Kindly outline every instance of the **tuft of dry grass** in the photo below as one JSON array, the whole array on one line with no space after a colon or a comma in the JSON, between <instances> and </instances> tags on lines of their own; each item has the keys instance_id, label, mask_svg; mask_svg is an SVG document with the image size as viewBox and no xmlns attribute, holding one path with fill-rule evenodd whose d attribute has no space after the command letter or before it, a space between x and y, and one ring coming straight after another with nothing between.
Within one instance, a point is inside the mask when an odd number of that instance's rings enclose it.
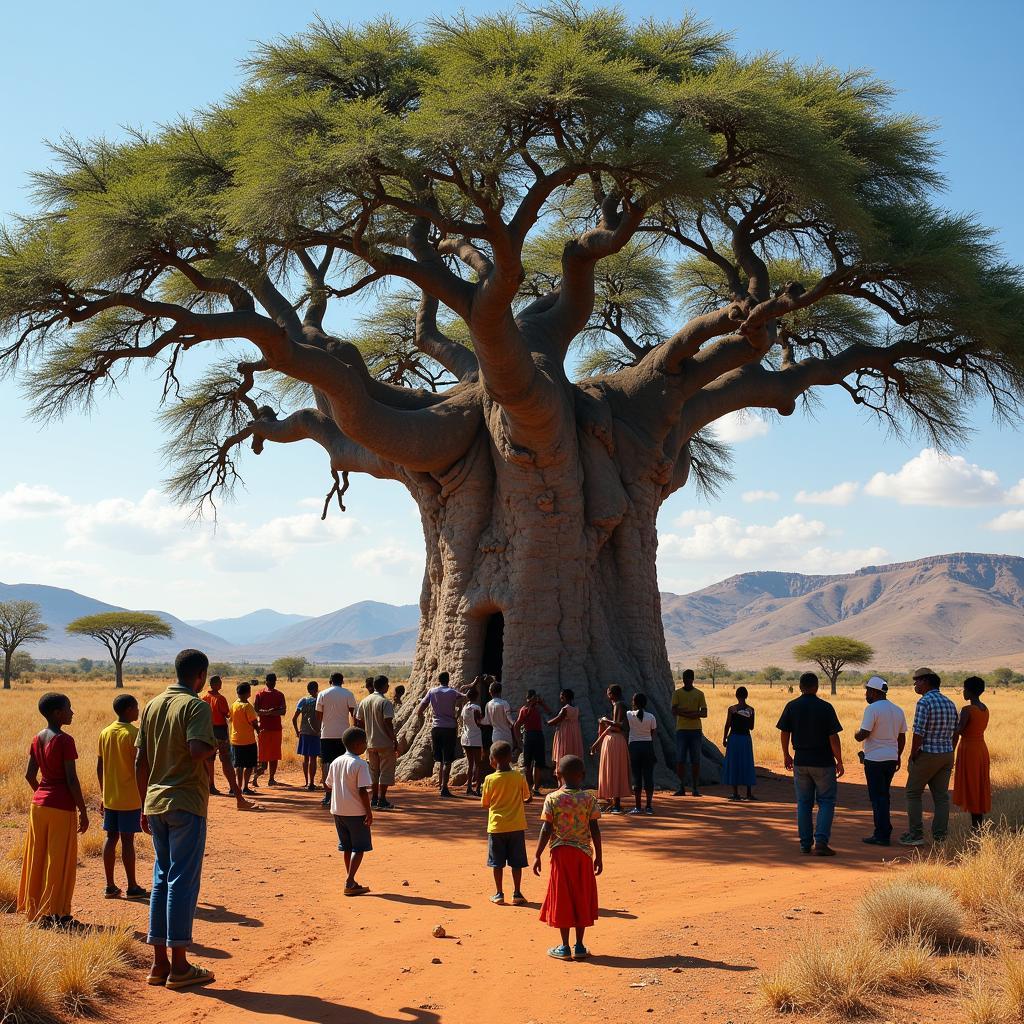
<instances>
[{"instance_id":1,"label":"tuft of dry grass","mask_svg":"<svg viewBox=\"0 0 1024 1024\"><path fill-rule=\"evenodd\" d=\"M1003 1003L998 994L977 978L961 998L959 1020L966 1024L1006 1024L1007 1019Z\"/></svg>"},{"instance_id":2,"label":"tuft of dry grass","mask_svg":"<svg viewBox=\"0 0 1024 1024\"><path fill-rule=\"evenodd\" d=\"M859 920L867 933L879 942L887 945L915 939L929 943L934 947L949 948L963 938L964 916L962 910L951 898L948 890L937 885L898 877L894 877L866 893L858 910Z\"/></svg>"},{"instance_id":3,"label":"tuft of dry grass","mask_svg":"<svg viewBox=\"0 0 1024 1024\"><path fill-rule=\"evenodd\" d=\"M52 977L53 961L53 944L47 935L27 924L17 928L0 930L0 1020L14 1024L42 1024L53 1020L58 1009L56 992Z\"/></svg>"},{"instance_id":4,"label":"tuft of dry grass","mask_svg":"<svg viewBox=\"0 0 1024 1024\"><path fill-rule=\"evenodd\" d=\"M85 833L78 836L78 854L80 858L100 856L105 842L105 834L95 821L91 821L89 829Z\"/></svg>"},{"instance_id":5,"label":"tuft of dry grass","mask_svg":"<svg viewBox=\"0 0 1024 1024\"><path fill-rule=\"evenodd\" d=\"M833 946L822 945L820 937L811 938L804 942L793 957L761 981L761 992L766 1002L778 1012L829 1012L844 1017L863 1016L871 1011L877 994L884 988L886 979L882 956L877 946L865 938L852 939Z\"/></svg>"},{"instance_id":6,"label":"tuft of dry grass","mask_svg":"<svg viewBox=\"0 0 1024 1024\"><path fill-rule=\"evenodd\" d=\"M947 986L934 957L934 947L929 938L918 932L914 932L893 943L881 954L884 958L886 975L884 986L887 991L897 993L940 989Z\"/></svg>"},{"instance_id":7,"label":"tuft of dry grass","mask_svg":"<svg viewBox=\"0 0 1024 1024\"><path fill-rule=\"evenodd\" d=\"M10 866L5 864L0 864L0 912L7 913L16 909L20 881L20 873Z\"/></svg>"},{"instance_id":8,"label":"tuft of dry grass","mask_svg":"<svg viewBox=\"0 0 1024 1024\"><path fill-rule=\"evenodd\" d=\"M1004 1002L1009 1020L1019 1022L1024 1020L1024 960L1005 954L1003 960L1003 965L1005 977L1003 985Z\"/></svg>"}]
</instances>

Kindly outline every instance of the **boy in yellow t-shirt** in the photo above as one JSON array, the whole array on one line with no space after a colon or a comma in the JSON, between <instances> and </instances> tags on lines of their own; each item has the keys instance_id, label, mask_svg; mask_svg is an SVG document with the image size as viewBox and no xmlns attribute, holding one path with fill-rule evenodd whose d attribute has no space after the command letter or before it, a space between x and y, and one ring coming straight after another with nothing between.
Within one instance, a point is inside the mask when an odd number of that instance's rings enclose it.
<instances>
[{"instance_id":1,"label":"boy in yellow t-shirt","mask_svg":"<svg viewBox=\"0 0 1024 1024\"><path fill-rule=\"evenodd\" d=\"M236 793L251 794L250 781L258 763L257 735L259 731L259 717L249 699L251 692L251 683L240 683L236 688L237 699L231 706L229 716L229 735L231 759L235 774L235 785Z\"/></svg>"},{"instance_id":2,"label":"boy in yellow t-shirt","mask_svg":"<svg viewBox=\"0 0 1024 1024\"><path fill-rule=\"evenodd\" d=\"M522 872L528 865L525 838L526 821L525 804L532 801L531 789L524 776L518 771L511 768L512 748L507 741L498 741L491 746L490 763L494 771L483 781L481 805L488 809L488 866L492 868L496 890L490 901L496 904L504 904L503 871L506 864L510 867L514 886L512 901L515 906L527 903L521 891Z\"/></svg>"},{"instance_id":3,"label":"boy in yellow t-shirt","mask_svg":"<svg viewBox=\"0 0 1024 1024\"><path fill-rule=\"evenodd\" d=\"M135 765L135 741L139 730L133 723L139 719L139 706L136 698L129 694L120 694L112 704L118 719L102 730L98 742L97 775L102 798L103 828L106 834L102 855L106 879L105 898L119 898L123 895L132 900L149 899L149 892L137 884L134 836L141 831L142 800L136 780ZM118 841L121 846L121 855L126 875L127 887L124 893L114 882L114 873Z\"/></svg>"}]
</instances>

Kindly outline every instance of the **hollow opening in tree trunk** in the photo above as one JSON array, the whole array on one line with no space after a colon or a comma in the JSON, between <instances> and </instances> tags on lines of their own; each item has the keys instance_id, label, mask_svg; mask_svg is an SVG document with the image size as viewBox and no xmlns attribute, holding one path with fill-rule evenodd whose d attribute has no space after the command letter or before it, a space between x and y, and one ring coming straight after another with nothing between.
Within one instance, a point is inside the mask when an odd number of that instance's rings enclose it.
<instances>
[{"instance_id":1,"label":"hollow opening in tree trunk","mask_svg":"<svg viewBox=\"0 0 1024 1024\"><path fill-rule=\"evenodd\" d=\"M481 673L493 675L497 679L501 680L502 672L504 628L504 618L502 612L498 611L490 615L485 626L483 647L481 661Z\"/></svg>"}]
</instances>

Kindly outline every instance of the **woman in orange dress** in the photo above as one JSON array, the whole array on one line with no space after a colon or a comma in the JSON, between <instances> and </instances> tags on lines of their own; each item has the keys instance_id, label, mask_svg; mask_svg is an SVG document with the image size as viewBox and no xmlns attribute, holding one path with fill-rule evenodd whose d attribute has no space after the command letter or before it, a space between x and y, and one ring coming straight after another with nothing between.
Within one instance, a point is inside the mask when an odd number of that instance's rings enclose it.
<instances>
[{"instance_id":1,"label":"woman in orange dress","mask_svg":"<svg viewBox=\"0 0 1024 1024\"><path fill-rule=\"evenodd\" d=\"M626 737L626 706L622 699L622 691L620 685L612 685L606 690L611 706L611 717L602 717L599 721L600 734L590 750L593 756L600 748L598 796L599 800L611 802L610 814L623 814L621 802L623 798L629 798L633 795L630 777L629 752Z\"/></svg>"},{"instance_id":2,"label":"woman in orange dress","mask_svg":"<svg viewBox=\"0 0 1024 1024\"><path fill-rule=\"evenodd\" d=\"M953 801L958 807L971 814L973 829L980 829L985 815L991 811L990 759L984 736L989 720L989 710L980 699L985 687L984 680L973 675L964 681L963 698L969 702L962 708L954 737L955 761Z\"/></svg>"}]
</instances>

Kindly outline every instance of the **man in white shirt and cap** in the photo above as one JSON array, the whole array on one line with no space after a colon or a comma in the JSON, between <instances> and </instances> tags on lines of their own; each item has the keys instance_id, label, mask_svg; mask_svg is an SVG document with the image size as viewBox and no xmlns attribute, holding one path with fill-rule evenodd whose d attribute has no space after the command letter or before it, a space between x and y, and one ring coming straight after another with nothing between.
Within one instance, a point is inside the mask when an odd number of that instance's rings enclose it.
<instances>
[{"instance_id":1,"label":"man in white shirt and cap","mask_svg":"<svg viewBox=\"0 0 1024 1024\"><path fill-rule=\"evenodd\" d=\"M890 815L890 788L893 777L899 769L906 741L907 723L903 710L887 698L888 685L880 676L871 676L865 684L865 696L867 703L860 729L855 735L855 740L864 744L862 757L869 797L872 807L874 823L874 833L862 841L868 845L889 846L891 842L892 825Z\"/></svg>"}]
</instances>

